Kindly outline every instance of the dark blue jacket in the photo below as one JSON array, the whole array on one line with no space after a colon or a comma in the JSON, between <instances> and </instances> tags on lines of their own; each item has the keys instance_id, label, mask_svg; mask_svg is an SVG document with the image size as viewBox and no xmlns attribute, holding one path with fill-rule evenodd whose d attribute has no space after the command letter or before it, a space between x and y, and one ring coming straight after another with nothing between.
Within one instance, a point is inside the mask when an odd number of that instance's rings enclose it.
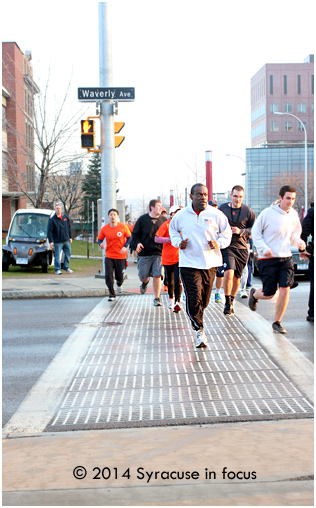
<instances>
[{"instance_id":1,"label":"dark blue jacket","mask_svg":"<svg viewBox=\"0 0 316 508\"><path fill-rule=\"evenodd\" d=\"M58 218L55 213L49 220L48 229L48 237L49 243L60 243L65 242L72 238L72 235L70 221L66 214L62 214L62 218Z\"/></svg>"}]
</instances>

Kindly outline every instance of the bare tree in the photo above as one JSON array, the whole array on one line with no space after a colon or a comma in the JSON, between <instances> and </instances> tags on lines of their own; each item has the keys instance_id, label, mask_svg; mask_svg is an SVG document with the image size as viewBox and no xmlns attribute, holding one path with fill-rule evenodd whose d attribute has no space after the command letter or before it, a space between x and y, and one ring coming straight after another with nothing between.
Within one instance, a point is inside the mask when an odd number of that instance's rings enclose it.
<instances>
[{"instance_id":1,"label":"bare tree","mask_svg":"<svg viewBox=\"0 0 316 508\"><path fill-rule=\"evenodd\" d=\"M73 171L69 166L62 174L56 172L49 176L47 185L47 189L54 202L61 202L66 213L68 214L80 208L82 204L82 200L84 192L82 189L82 171Z\"/></svg>"},{"instance_id":2,"label":"bare tree","mask_svg":"<svg viewBox=\"0 0 316 508\"><path fill-rule=\"evenodd\" d=\"M8 164L10 168L9 177L19 191L26 196L35 208L41 208L44 199L49 176L71 162L81 160L85 154L78 154L74 148L70 149L75 133L79 140L78 127L80 118L83 114L82 107L75 111L68 106L70 83L69 83L61 100L60 104L56 104L54 109L51 105L55 102L49 97L49 75L44 89L41 93L34 82L34 115L30 115L30 111L26 112L24 106L16 96L13 90L7 90L11 93L10 100L15 101L16 106L25 116L26 132L19 131L7 121L6 126L7 131L14 141L8 151ZM26 172L20 168L16 162L17 154L24 156L26 161ZM14 75L10 78L14 81Z\"/></svg>"},{"instance_id":3,"label":"bare tree","mask_svg":"<svg viewBox=\"0 0 316 508\"><path fill-rule=\"evenodd\" d=\"M271 202L278 198L280 188L285 185L289 185L293 186L296 190L296 198L294 207L299 213L304 206L305 196L305 182L304 173L296 168L291 171L285 171L271 179L271 180L265 192L271 201ZM308 170L307 175L308 201L308 208L310 202L314 200L314 174L312 170Z\"/></svg>"}]
</instances>

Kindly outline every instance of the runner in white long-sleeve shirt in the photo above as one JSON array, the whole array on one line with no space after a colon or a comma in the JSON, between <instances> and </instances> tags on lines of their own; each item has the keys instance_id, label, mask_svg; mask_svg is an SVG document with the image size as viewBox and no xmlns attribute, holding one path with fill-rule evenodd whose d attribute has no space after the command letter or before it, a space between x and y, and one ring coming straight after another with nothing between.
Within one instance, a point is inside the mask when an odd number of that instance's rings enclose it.
<instances>
[{"instance_id":1,"label":"runner in white long-sleeve shirt","mask_svg":"<svg viewBox=\"0 0 316 508\"><path fill-rule=\"evenodd\" d=\"M179 259L180 275L186 297L186 311L193 328L197 333L196 347L206 347L207 341L203 323L203 313L209 302L217 267L222 265L222 257L220 249L226 248L230 244L232 233L227 218L224 214L208 204L208 192L207 187L200 183L196 183L191 189L190 197L192 201L190 205L177 213L170 222L169 233L173 247L179 248Z\"/></svg>"},{"instance_id":2,"label":"runner in white long-sleeve shirt","mask_svg":"<svg viewBox=\"0 0 316 508\"><path fill-rule=\"evenodd\" d=\"M281 321L287 307L289 299L290 289L294 282L294 267L291 250L291 245L298 247L300 251L305 251L305 243L300 237L302 229L297 212L293 208L296 196L296 191L294 187L290 186L283 186L279 192L279 202L263 210L259 215L252 229L252 236L253 242L257 249L258 255L258 266L260 275L263 285L261 289L252 288L250 292L248 304L251 310L256 311L258 300L269 299L273 298L279 285L279 293L276 305L274 320L272 327L275 332L285 334L287 330L282 326Z\"/></svg>"}]
</instances>

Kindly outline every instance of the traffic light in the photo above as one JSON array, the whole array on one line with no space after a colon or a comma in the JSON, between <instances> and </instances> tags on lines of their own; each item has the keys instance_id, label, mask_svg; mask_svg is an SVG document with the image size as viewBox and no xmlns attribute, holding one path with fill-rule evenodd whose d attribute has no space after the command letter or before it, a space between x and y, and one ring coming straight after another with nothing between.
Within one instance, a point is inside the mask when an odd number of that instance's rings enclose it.
<instances>
[{"instance_id":1,"label":"traffic light","mask_svg":"<svg viewBox=\"0 0 316 508\"><path fill-rule=\"evenodd\" d=\"M95 137L94 120L81 120L81 147L86 149L90 149L95 147Z\"/></svg>"},{"instance_id":2,"label":"traffic light","mask_svg":"<svg viewBox=\"0 0 316 508\"><path fill-rule=\"evenodd\" d=\"M122 130L125 125L125 122L114 122L114 128L115 134L117 134ZM125 138L124 136L115 136L115 148L119 147L121 145Z\"/></svg>"}]
</instances>

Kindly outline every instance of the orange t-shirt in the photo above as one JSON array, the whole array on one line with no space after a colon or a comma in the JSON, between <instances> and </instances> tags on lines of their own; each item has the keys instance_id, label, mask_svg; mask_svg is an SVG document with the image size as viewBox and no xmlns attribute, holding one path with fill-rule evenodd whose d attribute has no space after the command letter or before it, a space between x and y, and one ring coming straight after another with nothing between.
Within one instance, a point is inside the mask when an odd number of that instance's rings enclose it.
<instances>
[{"instance_id":1,"label":"orange t-shirt","mask_svg":"<svg viewBox=\"0 0 316 508\"><path fill-rule=\"evenodd\" d=\"M98 238L102 241L105 239L107 244L106 247L105 256L109 258L116 259L125 259L127 253L121 254L121 250L124 246L127 239L132 235L127 225L122 223L118 222L117 226L111 228L110 224L107 224L101 228Z\"/></svg>"},{"instance_id":2,"label":"orange t-shirt","mask_svg":"<svg viewBox=\"0 0 316 508\"><path fill-rule=\"evenodd\" d=\"M179 262L179 248L175 248L171 243L164 243L162 253L162 265L171 265L175 264ZM156 233L156 236L170 238L169 231L169 226L171 219L164 222L159 228Z\"/></svg>"}]
</instances>

